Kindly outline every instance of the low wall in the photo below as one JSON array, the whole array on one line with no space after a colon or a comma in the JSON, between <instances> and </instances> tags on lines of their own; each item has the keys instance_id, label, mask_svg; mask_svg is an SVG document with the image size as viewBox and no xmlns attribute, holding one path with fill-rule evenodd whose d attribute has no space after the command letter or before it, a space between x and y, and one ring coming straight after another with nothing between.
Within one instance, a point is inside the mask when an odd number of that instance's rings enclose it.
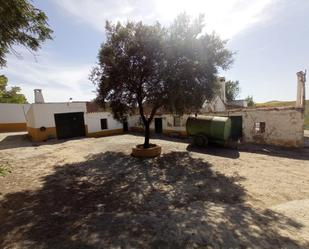
<instances>
[{"instance_id":1,"label":"low wall","mask_svg":"<svg viewBox=\"0 0 309 249\"><path fill-rule=\"evenodd\" d=\"M27 130L26 119L26 114L30 108L30 104L11 104L1 103L0 106L0 132L14 132L25 131Z\"/></svg>"}]
</instances>

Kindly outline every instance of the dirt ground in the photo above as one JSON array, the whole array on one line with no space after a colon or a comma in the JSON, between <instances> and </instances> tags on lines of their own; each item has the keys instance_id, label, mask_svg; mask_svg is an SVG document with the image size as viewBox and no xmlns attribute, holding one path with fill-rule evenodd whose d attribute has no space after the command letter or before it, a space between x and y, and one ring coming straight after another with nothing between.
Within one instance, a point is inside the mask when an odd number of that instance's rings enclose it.
<instances>
[{"instance_id":1,"label":"dirt ground","mask_svg":"<svg viewBox=\"0 0 309 249\"><path fill-rule=\"evenodd\" d=\"M12 134L0 134L0 164L8 169L6 176L0 176L0 248L247 248L309 248L309 149L291 150L257 146L247 146L237 150L218 148L197 149L189 145L188 140L157 137L151 141L162 146L163 153L159 158L143 160L130 157L131 147L143 141L142 137L136 134L115 136L100 138L87 138L64 141L54 141L38 144L30 143L24 134L18 133Z\"/></svg>"}]
</instances>

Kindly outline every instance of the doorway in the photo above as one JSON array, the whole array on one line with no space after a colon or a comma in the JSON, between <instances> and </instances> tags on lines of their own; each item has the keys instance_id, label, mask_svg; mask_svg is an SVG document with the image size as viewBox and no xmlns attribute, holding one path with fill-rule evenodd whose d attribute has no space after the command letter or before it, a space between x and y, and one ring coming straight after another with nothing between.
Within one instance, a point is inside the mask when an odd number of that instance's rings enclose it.
<instances>
[{"instance_id":1,"label":"doorway","mask_svg":"<svg viewBox=\"0 0 309 249\"><path fill-rule=\"evenodd\" d=\"M155 118L155 133L161 134L163 130L162 122L162 118Z\"/></svg>"},{"instance_id":2,"label":"doorway","mask_svg":"<svg viewBox=\"0 0 309 249\"><path fill-rule=\"evenodd\" d=\"M123 121L123 132L128 132L128 123L127 118L124 118Z\"/></svg>"},{"instance_id":3,"label":"doorway","mask_svg":"<svg viewBox=\"0 0 309 249\"><path fill-rule=\"evenodd\" d=\"M82 112L76 112L74 113L66 113L54 114L54 117L56 126L57 138L59 139L63 139L77 137L85 136L85 132L84 113Z\"/></svg>"}]
</instances>

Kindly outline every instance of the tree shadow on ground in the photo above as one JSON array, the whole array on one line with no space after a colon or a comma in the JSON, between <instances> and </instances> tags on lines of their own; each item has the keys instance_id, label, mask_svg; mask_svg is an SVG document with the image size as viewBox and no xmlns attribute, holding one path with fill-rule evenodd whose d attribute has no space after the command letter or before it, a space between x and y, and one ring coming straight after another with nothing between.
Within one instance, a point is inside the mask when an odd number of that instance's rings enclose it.
<instances>
[{"instance_id":1,"label":"tree shadow on ground","mask_svg":"<svg viewBox=\"0 0 309 249\"><path fill-rule=\"evenodd\" d=\"M210 144L206 147L199 147L192 144L192 139L184 137L172 137L162 134L152 134L150 139L156 139L173 142L180 143L184 143L189 145L186 148L187 151L200 153L214 156L223 157L234 159L239 158L241 152L253 153L278 157L294 159L299 160L309 160L309 137L305 138L305 148L294 148L282 147L271 145L253 144L245 143L237 145L237 149L229 147L225 147L213 144ZM143 137L143 133L133 132L128 133L134 136Z\"/></svg>"},{"instance_id":2,"label":"tree shadow on ground","mask_svg":"<svg viewBox=\"0 0 309 249\"><path fill-rule=\"evenodd\" d=\"M275 157L288 158L298 160L309 160L309 148L303 147L305 148L293 148L274 146L268 145L248 144L243 144L239 149L240 152L244 152L257 154L273 156Z\"/></svg>"},{"instance_id":3,"label":"tree shadow on ground","mask_svg":"<svg viewBox=\"0 0 309 249\"><path fill-rule=\"evenodd\" d=\"M194 248L244 248L248 247L263 248L299 248L307 246L280 234L279 229L300 230L302 225L270 210L257 210L245 203L246 193L241 184L242 178L238 176L227 176L212 170L211 165L200 159L192 158L188 152L172 152L155 159L142 160L113 151L90 156L85 162L56 166L54 173L43 178L43 187L35 191L22 191L4 196L0 203L0 235L0 248Z\"/></svg>"},{"instance_id":4,"label":"tree shadow on ground","mask_svg":"<svg viewBox=\"0 0 309 249\"><path fill-rule=\"evenodd\" d=\"M15 132L14 134L5 136L3 139L0 139L0 150L15 148L23 147L27 147L34 146L28 138L27 133L22 132L17 134Z\"/></svg>"},{"instance_id":5,"label":"tree shadow on ground","mask_svg":"<svg viewBox=\"0 0 309 249\"><path fill-rule=\"evenodd\" d=\"M63 143L67 141L74 140L82 139L85 137L78 137L67 139L61 139L51 138L45 141L41 142L32 142L28 134L26 133L22 133L18 134L8 135L6 137L1 140L0 141L0 150L11 149L25 147L36 147L44 145L51 145L56 144Z\"/></svg>"},{"instance_id":6,"label":"tree shadow on ground","mask_svg":"<svg viewBox=\"0 0 309 249\"><path fill-rule=\"evenodd\" d=\"M199 153L206 154L213 156L224 157L232 159L235 159L239 158L240 155L238 150L236 149L220 147L215 145L210 145L206 147L201 147L191 144L186 147L186 149L187 151Z\"/></svg>"}]
</instances>

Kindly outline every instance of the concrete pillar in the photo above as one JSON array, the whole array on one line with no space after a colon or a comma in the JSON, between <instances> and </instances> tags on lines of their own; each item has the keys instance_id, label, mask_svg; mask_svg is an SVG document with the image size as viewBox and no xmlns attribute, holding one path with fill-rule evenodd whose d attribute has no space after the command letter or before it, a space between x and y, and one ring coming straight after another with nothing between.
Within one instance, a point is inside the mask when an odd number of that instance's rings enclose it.
<instances>
[{"instance_id":1,"label":"concrete pillar","mask_svg":"<svg viewBox=\"0 0 309 249\"><path fill-rule=\"evenodd\" d=\"M298 72L297 73L297 94L296 107L299 108L305 108L305 89L306 75L307 74L302 71Z\"/></svg>"}]
</instances>

